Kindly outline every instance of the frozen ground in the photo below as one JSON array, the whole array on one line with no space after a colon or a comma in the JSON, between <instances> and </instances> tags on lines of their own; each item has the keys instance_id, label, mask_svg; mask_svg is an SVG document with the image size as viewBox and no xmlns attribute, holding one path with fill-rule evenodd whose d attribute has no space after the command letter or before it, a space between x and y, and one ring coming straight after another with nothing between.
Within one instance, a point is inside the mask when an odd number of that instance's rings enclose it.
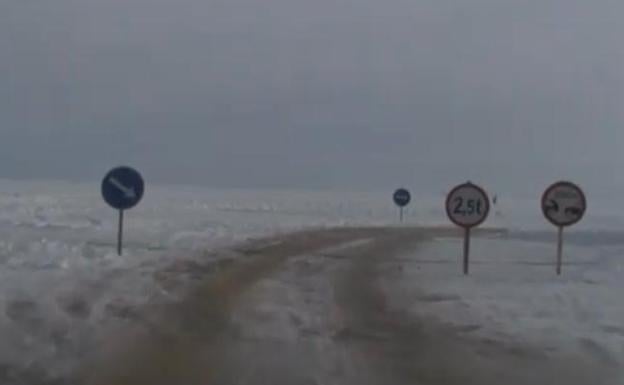
<instances>
[{"instance_id":1,"label":"frozen ground","mask_svg":"<svg viewBox=\"0 0 624 385\"><path fill-rule=\"evenodd\" d=\"M218 252L246 239L310 227L396 224L397 211L389 201L390 193L355 193L287 191L231 191L176 187L149 188L142 204L126 215L126 254L119 258L114 251L116 214L101 201L98 185L39 182L32 183L0 181L0 339L0 384L46 384L61 381L111 330L136 321L138 308L175 300L187 282L219 272L218 267L243 254L235 250ZM541 218L534 199L512 200L504 197L487 225L513 228L511 240L482 240L474 242L473 275L467 278L458 274L459 245L456 240L443 239L421 245L417 252L400 257L401 274L390 290L399 287L414 300L408 307L415 317L430 317L482 338L543 344L544 348L589 352L610 362L620 362L623 351L624 302L618 295L624 285L620 260L624 253L624 215L609 211L609 201L590 201L590 212L566 248L564 277L556 278L551 264L554 252L550 229ZM407 218L409 224L430 225L446 224L440 195L417 196Z\"/></svg>"},{"instance_id":2,"label":"frozen ground","mask_svg":"<svg viewBox=\"0 0 624 385\"><path fill-rule=\"evenodd\" d=\"M175 298L173 283L159 273L173 262L219 259L224 257L206 252L254 237L300 229L305 227L373 223L384 224L395 220L397 213L385 195L372 193L334 193L291 191L230 191L180 187L149 187L142 203L126 215L125 255L119 258L115 252L117 214L101 200L98 183L91 185L54 182L17 182L0 180L0 297L4 310L0 319L0 383L25 378L24 383L43 381L40 377L61 375L74 368L77 358L91 349L103 329L131 317L128 312L135 307Z\"/></svg>"},{"instance_id":3,"label":"frozen ground","mask_svg":"<svg viewBox=\"0 0 624 385\"><path fill-rule=\"evenodd\" d=\"M393 272L385 283L391 303L393 298L404 298L394 305L403 307L417 319L432 319L453 329L460 335L470 339L493 344L503 344L522 353L523 348L536 350L545 357L568 355L576 356L580 362L597 362L616 371L606 384L624 384L624 300L622 293L624 278L624 245L614 243L612 234L604 239L597 235L572 237L573 241L564 248L563 276L557 277L554 269L555 243L519 241L511 234L510 239L474 239L472 253L471 274L468 278L461 274L459 261L462 245L460 240L440 238L422 244L416 251L404 255L384 268Z\"/></svg>"},{"instance_id":4,"label":"frozen ground","mask_svg":"<svg viewBox=\"0 0 624 385\"><path fill-rule=\"evenodd\" d=\"M120 351L113 350L112 360L100 360L86 384L139 384L164 385L177 384L301 385L322 384L361 385L498 385L502 383L509 385L620 385L624 377L620 354L605 343L604 333L613 334L613 329L593 330L596 325L596 305L590 303L570 304L567 292L558 299L544 298L545 305L563 312L581 310L591 315L583 328L565 319L557 329L557 314L539 314L541 308L535 304L525 304L525 298L511 293L523 292L541 296L543 288L532 288L534 282L527 278L511 281L501 290L485 272L480 276L483 288L461 282L454 263L436 262L447 267L428 271L427 258L437 246L434 237L443 231L417 228L345 228L282 236L270 242L253 246L213 283L208 282L161 318L129 338ZM489 302L479 295L493 296L492 292L498 292L500 297ZM485 242L496 242L491 233L482 235ZM538 312L532 321L526 313ZM542 329L551 328L548 336Z\"/></svg>"}]
</instances>

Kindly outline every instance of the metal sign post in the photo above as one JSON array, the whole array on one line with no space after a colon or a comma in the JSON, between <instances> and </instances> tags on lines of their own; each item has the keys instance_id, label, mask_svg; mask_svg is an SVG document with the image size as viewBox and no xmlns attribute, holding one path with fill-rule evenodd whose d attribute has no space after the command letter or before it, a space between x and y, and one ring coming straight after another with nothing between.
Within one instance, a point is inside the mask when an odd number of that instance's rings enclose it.
<instances>
[{"instance_id":1,"label":"metal sign post","mask_svg":"<svg viewBox=\"0 0 624 385\"><path fill-rule=\"evenodd\" d=\"M124 212L123 210L119 210L119 214L118 233L118 241L117 245L118 255L120 256L122 255L123 245L123 224Z\"/></svg>"},{"instance_id":2,"label":"metal sign post","mask_svg":"<svg viewBox=\"0 0 624 385\"><path fill-rule=\"evenodd\" d=\"M470 241L470 228L466 226L464 234L464 245L463 266L463 271L465 275L469 275L469 263Z\"/></svg>"},{"instance_id":3,"label":"metal sign post","mask_svg":"<svg viewBox=\"0 0 624 385\"><path fill-rule=\"evenodd\" d=\"M399 207L399 217L400 223L403 223L404 217L404 208L410 203L411 199L411 194L407 189L403 188L399 188L394 192L393 196L393 200L395 204Z\"/></svg>"},{"instance_id":4,"label":"metal sign post","mask_svg":"<svg viewBox=\"0 0 624 385\"><path fill-rule=\"evenodd\" d=\"M490 201L488 195L482 188L471 183L467 182L456 187L447 195L446 204L446 211L449 218L453 223L464 229L463 266L463 273L467 276L469 273L470 239L471 233L471 229L480 225L487 219L490 209Z\"/></svg>"},{"instance_id":5,"label":"metal sign post","mask_svg":"<svg viewBox=\"0 0 624 385\"><path fill-rule=\"evenodd\" d=\"M557 265L556 269L557 275L561 275L562 269L562 259L563 237L563 231L564 227L559 225L558 230L557 251Z\"/></svg>"},{"instance_id":6,"label":"metal sign post","mask_svg":"<svg viewBox=\"0 0 624 385\"><path fill-rule=\"evenodd\" d=\"M118 255L122 256L123 246L123 233L124 211L137 205L143 197L144 191L144 182L142 177L138 171L128 167L118 167L107 173L102 182L101 189L104 200L112 207L119 211L118 235L117 240L117 249Z\"/></svg>"},{"instance_id":7,"label":"metal sign post","mask_svg":"<svg viewBox=\"0 0 624 385\"><path fill-rule=\"evenodd\" d=\"M542 211L546 219L552 224L558 228L556 264L556 274L561 276L562 268L563 232L565 227L572 226L581 220L586 212L587 204L586 198L584 193L580 187L573 183L565 181L560 181L548 187L542 196L541 205Z\"/></svg>"}]
</instances>

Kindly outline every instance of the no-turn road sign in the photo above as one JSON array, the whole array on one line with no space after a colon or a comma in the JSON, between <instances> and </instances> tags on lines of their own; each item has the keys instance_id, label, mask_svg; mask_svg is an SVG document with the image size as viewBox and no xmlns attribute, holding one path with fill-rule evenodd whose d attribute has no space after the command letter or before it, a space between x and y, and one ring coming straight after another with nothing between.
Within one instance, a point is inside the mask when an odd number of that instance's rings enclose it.
<instances>
[{"instance_id":1,"label":"no-turn road sign","mask_svg":"<svg viewBox=\"0 0 624 385\"><path fill-rule=\"evenodd\" d=\"M570 226L580 221L584 215L587 207L587 203L585 195L580 187L573 183L565 181L554 183L554 184L547 188L542 197L541 203L542 211L546 219L555 226L562 227Z\"/></svg>"},{"instance_id":2,"label":"no-turn road sign","mask_svg":"<svg viewBox=\"0 0 624 385\"><path fill-rule=\"evenodd\" d=\"M558 228L556 273L560 276L562 269L563 230L563 228L576 224L583 218L587 208L587 203L585 195L580 187L572 182L564 181L553 183L542 195L541 204L542 212L547 220Z\"/></svg>"}]
</instances>

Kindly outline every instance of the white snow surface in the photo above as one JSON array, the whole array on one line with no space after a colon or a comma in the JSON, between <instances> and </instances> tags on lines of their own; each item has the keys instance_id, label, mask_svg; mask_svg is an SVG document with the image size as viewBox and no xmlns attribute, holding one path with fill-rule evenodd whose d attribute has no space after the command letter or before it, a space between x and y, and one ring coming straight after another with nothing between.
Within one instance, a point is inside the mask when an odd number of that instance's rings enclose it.
<instances>
[{"instance_id":1,"label":"white snow surface","mask_svg":"<svg viewBox=\"0 0 624 385\"><path fill-rule=\"evenodd\" d=\"M470 276L464 276L461 271L462 240L439 239L426 243L400 260L403 278L392 283L393 288L412 300L406 309L418 319L436 319L468 336L500 342L509 346L537 347L547 354L573 354L598 360L617 368L622 377L613 383L624 383L624 298L622 294L624 283L624 245L605 245L599 238L594 241L582 239L564 246L563 275L557 276L555 270L555 246L553 242L531 242L509 239L474 238L472 242Z\"/></svg>"},{"instance_id":2,"label":"white snow surface","mask_svg":"<svg viewBox=\"0 0 624 385\"><path fill-rule=\"evenodd\" d=\"M155 273L177 260L211 257L204 251L224 247L249 238L313 226L397 225L398 213L391 200L392 191L363 193L347 192L245 190L219 190L189 187L149 187L141 204L126 213L124 257L115 253L117 214L101 200L98 184L81 184L61 182L20 182L0 180L0 340L0 383L15 371L27 370L43 377L61 377L76 366L78 357L91 350L94 339L127 308L160 300L173 294L155 280ZM583 231L588 244L566 247L566 263L563 277L556 278L551 264L555 247L547 242L528 242L548 238L553 229L542 219L538 204L539 198L514 200L503 196L486 225L516 229L519 235L516 241L478 240L474 243L473 274L467 278L458 273L459 242L452 240L441 240L424 246L416 257L445 261L450 263L410 264L419 287L454 300L430 301L418 310L446 321L472 325L487 325L476 332L546 341L554 345L564 340L605 351L608 357L624 356L624 308L621 294L624 283L621 259L624 253L624 214L610 212L610 201L592 202L586 218L574 229ZM444 195L413 193L413 202L407 213L407 224L433 225L448 224L443 206Z\"/></svg>"}]
</instances>

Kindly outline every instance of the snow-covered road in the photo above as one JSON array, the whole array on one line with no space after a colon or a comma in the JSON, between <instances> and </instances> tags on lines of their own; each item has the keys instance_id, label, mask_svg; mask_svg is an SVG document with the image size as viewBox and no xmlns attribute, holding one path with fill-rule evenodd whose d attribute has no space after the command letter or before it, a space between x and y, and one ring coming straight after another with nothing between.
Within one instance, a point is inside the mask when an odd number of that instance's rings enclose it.
<instances>
[{"instance_id":1,"label":"snow-covered road","mask_svg":"<svg viewBox=\"0 0 624 385\"><path fill-rule=\"evenodd\" d=\"M454 257L456 242L446 231L411 228L396 229L355 228L313 231L264 240L246 247L246 262L241 258L225 269L220 277L202 284L182 302L161 311L161 316L150 320L132 336L125 335L121 345L117 345L88 370L90 384L278 384L377 384L486 385L585 384L621 385L624 375L620 349L624 338L610 329L599 329L588 335L582 330L551 330L550 340L539 333L524 313L539 317L528 300L517 293L543 294L544 286L559 285L546 264L537 264L544 272L531 280L521 279L509 280L505 290L492 283L504 280L505 268L485 269L487 257L477 258L475 269L482 269L472 277L462 277ZM574 312L594 308L590 303L580 304L564 290L555 301L547 296L543 298L551 308L570 306ZM493 241L516 247L511 239L501 239L501 234L481 234L474 254L482 253L482 247ZM496 309L489 309L479 295L500 296ZM615 351L610 351L596 335L609 335ZM515 333L501 333L501 324L508 328L516 323ZM556 318L543 315L545 325L557 322ZM561 328L569 327L570 323L562 319ZM524 265L521 257L511 263ZM446 238L435 237L443 232Z\"/></svg>"},{"instance_id":2,"label":"snow-covered road","mask_svg":"<svg viewBox=\"0 0 624 385\"><path fill-rule=\"evenodd\" d=\"M566 236L564 275L556 278L552 264L554 257L553 230L542 220L535 200L503 197L487 225L511 229L507 238L482 238L474 240L471 276L463 277L459 266L460 240L430 233L415 248L389 254L386 241L373 241L388 231L397 231L397 212L387 193L216 190L179 187L150 187L142 204L127 215L125 256L114 255L116 216L101 200L97 186L65 183L0 181L0 374L0 384L20 385L79 384L72 374L88 372L91 364L102 365L111 352L124 351L138 334L161 329L162 314L174 314L193 289L211 282L239 282L233 306L205 323L221 338L229 341L227 350L206 351L223 364L218 375L271 372L278 363L270 354L248 358L267 349L288 357L280 365L302 375L300 383L313 374L319 383L341 383L365 377L374 382L379 373L403 373L401 356L413 357L393 342L404 325L438 325L441 335L468 342L452 347L479 362L495 362L487 352L490 347L496 355L524 357L529 361L513 363L531 373L541 366L525 357L537 357L548 366L581 361L573 366L597 377L581 383L616 385L624 376L618 371L624 355L624 303L619 294L623 289L624 214L611 211L618 205L592 199L587 217ZM327 229L338 226L339 230L324 232L313 244L296 244L271 264L261 266L262 275L227 279L235 266L274 249L293 232L309 229ZM409 210L406 226L446 224L442 195L418 195ZM360 291L383 306L393 327L367 316L369 324L348 326L358 319L358 299L347 294ZM372 233L348 234L371 224L389 229ZM358 285L345 285L359 275L369 277ZM162 362L165 368L175 365L175 354ZM376 330L359 339L357 329ZM185 326L173 323L173 333L186 331ZM180 346L180 360L186 359L189 350ZM303 369L294 362L312 362ZM414 367L414 361L407 358L404 366ZM463 349L481 345L478 352ZM594 366L601 368L601 376L595 375Z\"/></svg>"}]
</instances>

